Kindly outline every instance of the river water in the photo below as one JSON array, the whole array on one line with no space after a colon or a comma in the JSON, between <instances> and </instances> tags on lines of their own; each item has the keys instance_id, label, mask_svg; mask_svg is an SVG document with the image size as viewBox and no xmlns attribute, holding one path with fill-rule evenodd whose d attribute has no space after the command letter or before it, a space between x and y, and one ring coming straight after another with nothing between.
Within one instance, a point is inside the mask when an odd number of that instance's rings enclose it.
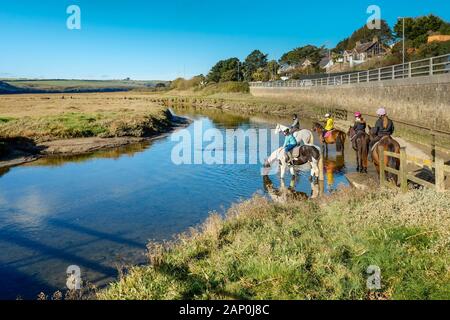
<instances>
[{"instance_id":1,"label":"river water","mask_svg":"<svg viewBox=\"0 0 450 320\"><path fill-rule=\"evenodd\" d=\"M223 213L235 202L249 198L256 193L266 195L260 164L228 165L175 165L171 159L171 153L177 143L168 135L155 141L82 156L44 159L0 173L0 299L13 299L20 297L33 300L41 290L50 295L57 290L65 290L67 268L72 265L80 266L83 279L100 286L112 281L117 277L118 269L124 266L145 263L145 247L149 240L171 240L175 234L183 232L205 220L211 211ZM248 117L219 113L199 113L177 110L178 114L190 117L195 122L186 129L192 132L195 124L201 122L203 129L216 128L220 130L241 128L272 129L275 122L290 123L289 119L277 119L261 117ZM355 156L348 143L344 156L336 155L332 145L329 157L325 162L325 192L330 192L340 184L347 184L344 173L355 170ZM312 190L306 173L297 181L296 190L310 194ZM279 187L280 183L278 176L271 176L274 187ZM311 123L303 120L302 126L310 129ZM236 149L236 153L249 151Z\"/></svg>"}]
</instances>

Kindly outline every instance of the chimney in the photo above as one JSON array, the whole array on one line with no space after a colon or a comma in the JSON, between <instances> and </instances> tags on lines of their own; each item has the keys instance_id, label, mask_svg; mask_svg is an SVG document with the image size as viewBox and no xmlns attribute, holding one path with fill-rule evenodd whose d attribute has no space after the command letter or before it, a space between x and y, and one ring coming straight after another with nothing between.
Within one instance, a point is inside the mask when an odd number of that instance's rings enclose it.
<instances>
[{"instance_id":1,"label":"chimney","mask_svg":"<svg viewBox=\"0 0 450 320\"><path fill-rule=\"evenodd\" d=\"M356 47L359 47L361 45L361 41L357 41L356 43Z\"/></svg>"},{"instance_id":2,"label":"chimney","mask_svg":"<svg viewBox=\"0 0 450 320\"><path fill-rule=\"evenodd\" d=\"M373 43L375 43L379 41L379 37L378 36L374 36L373 39Z\"/></svg>"}]
</instances>

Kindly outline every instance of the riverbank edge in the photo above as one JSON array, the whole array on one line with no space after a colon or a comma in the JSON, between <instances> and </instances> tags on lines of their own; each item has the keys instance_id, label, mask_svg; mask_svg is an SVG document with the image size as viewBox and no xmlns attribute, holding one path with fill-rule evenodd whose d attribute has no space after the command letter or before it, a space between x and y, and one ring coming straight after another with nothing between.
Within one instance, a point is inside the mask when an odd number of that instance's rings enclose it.
<instances>
[{"instance_id":1,"label":"riverbank edge","mask_svg":"<svg viewBox=\"0 0 450 320\"><path fill-rule=\"evenodd\" d=\"M432 190L417 190L406 193L385 189L354 190L351 194L347 189L342 189L321 200L294 201L286 204L276 204L258 196L236 204L228 210L225 217L213 213L203 224L180 235L172 243L148 243L148 265L132 267L124 276L96 293L96 298L102 300L177 300L264 299L303 300L330 299L361 300L443 299L450 288L445 279L450 279L450 274L446 268L449 216L442 207L450 204L450 193L438 193ZM382 289L366 288L366 269L374 265L380 267L382 274ZM397 210L392 210L392 206L397 206Z\"/></svg>"},{"instance_id":2,"label":"riverbank edge","mask_svg":"<svg viewBox=\"0 0 450 320\"><path fill-rule=\"evenodd\" d=\"M150 136L140 137L127 136L123 137L100 138L100 137L75 138L61 139L44 142L32 145L28 142L21 142L19 137L19 142L6 146L11 149L9 154L4 160L0 160L0 169L5 170L9 168L18 166L36 161L43 158L72 156L88 154L100 151L112 149L140 143L148 143L163 138L175 130L185 128L191 124L193 120L183 117L176 116L167 109L169 123L170 124Z\"/></svg>"}]
</instances>

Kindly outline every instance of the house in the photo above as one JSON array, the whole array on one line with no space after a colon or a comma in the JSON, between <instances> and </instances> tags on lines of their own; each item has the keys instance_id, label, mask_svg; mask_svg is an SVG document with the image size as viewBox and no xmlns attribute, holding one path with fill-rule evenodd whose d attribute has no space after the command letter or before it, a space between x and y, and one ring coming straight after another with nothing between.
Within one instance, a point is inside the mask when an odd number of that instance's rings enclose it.
<instances>
[{"instance_id":1,"label":"house","mask_svg":"<svg viewBox=\"0 0 450 320\"><path fill-rule=\"evenodd\" d=\"M358 41L354 49L344 51L343 57L344 59L344 63L350 64L351 67L363 63L372 58L381 56L386 54L390 49L379 41L378 37L374 37L371 42L362 43Z\"/></svg>"},{"instance_id":2,"label":"house","mask_svg":"<svg viewBox=\"0 0 450 320\"><path fill-rule=\"evenodd\" d=\"M285 75L289 77L295 70L299 68L299 65L297 64L289 65L291 64L284 64L283 66L282 64L278 71L278 75L283 76Z\"/></svg>"},{"instance_id":3,"label":"house","mask_svg":"<svg viewBox=\"0 0 450 320\"><path fill-rule=\"evenodd\" d=\"M301 64L302 69L305 69L313 65L313 64L307 57L306 60L305 58Z\"/></svg>"},{"instance_id":4,"label":"house","mask_svg":"<svg viewBox=\"0 0 450 320\"><path fill-rule=\"evenodd\" d=\"M328 74L332 67L335 63L332 59L327 56L325 57L323 57L319 63L319 67L322 69L325 69Z\"/></svg>"}]
</instances>

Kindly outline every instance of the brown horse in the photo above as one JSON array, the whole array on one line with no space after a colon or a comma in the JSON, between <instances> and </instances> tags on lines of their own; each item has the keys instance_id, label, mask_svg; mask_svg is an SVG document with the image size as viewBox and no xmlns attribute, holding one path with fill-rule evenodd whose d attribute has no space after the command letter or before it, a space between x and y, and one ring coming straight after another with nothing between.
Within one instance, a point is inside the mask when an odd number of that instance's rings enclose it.
<instances>
[{"instance_id":1,"label":"brown horse","mask_svg":"<svg viewBox=\"0 0 450 320\"><path fill-rule=\"evenodd\" d=\"M392 152L395 153L400 154L400 144L390 136L385 136L374 145L370 151L372 155L372 160L377 170L378 174L380 173L380 161L379 148L382 147L384 151ZM399 170L400 166L400 159L391 157L385 155L383 160L386 167L389 167L394 169ZM398 185L398 176L392 173L386 172L386 180L393 181ZM372 140L376 138L371 127L369 125L370 139Z\"/></svg>"},{"instance_id":2,"label":"brown horse","mask_svg":"<svg viewBox=\"0 0 450 320\"><path fill-rule=\"evenodd\" d=\"M346 139L346 135L343 131L337 130L336 129L332 131L330 136L326 138L323 137L324 129L324 127L319 123L314 123L312 131L313 130L319 135L322 146L324 153L328 154L328 145L332 144L336 144L336 151L339 152L344 152L344 147Z\"/></svg>"},{"instance_id":3,"label":"brown horse","mask_svg":"<svg viewBox=\"0 0 450 320\"><path fill-rule=\"evenodd\" d=\"M350 128L347 134L351 140L353 149L356 151L357 159L357 171L361 173L367 173L368 167L368 158L369 150L370 136L365 132L359 131L358 134L352 126Z\"/></svg>"}]
</instances>

